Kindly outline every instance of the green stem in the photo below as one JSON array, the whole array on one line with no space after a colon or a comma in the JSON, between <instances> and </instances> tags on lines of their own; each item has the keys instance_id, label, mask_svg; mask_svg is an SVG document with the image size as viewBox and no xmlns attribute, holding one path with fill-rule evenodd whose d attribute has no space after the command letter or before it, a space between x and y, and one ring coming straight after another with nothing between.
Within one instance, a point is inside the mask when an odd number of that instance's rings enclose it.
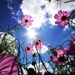
<instances>
[{"instance_id":1,"label":"green stem","mask_svg":"<svg viewBox=\"0 0 75 75\"><path fill-rule=\"evenodd\" d=\"M21 22L20 24L18 24L8 30L8 32L12 29L22 24Z\"/></svg>"},{"instance_id":2,"label":"green stem","mask_svg":"<svg viewBox=\"0 0 75 75\"><path fill-rule=\"evenodd\" d=\"M42 59L41 58L40 54L38 52L37 50L37 54L38 53L40 59L42 60L41 61L43 65L47 72L48 72L46 66L45 68L45 64L44 64Z\"/></svg>"},{"instance_id":3,"label":"green stem","mask_svg":"<svg viewBox=\"0 0 75 75\"><path fill-rule=\"evenodd\" d=\"M55 71L53 67L53 63L52 61L52 65L49 60L48 62L51 66L53 70L53 74L55 74Z\"/></svg>"},{"instance_id":4,"label":"green stem","mask_svg":"<svg viewBox=\"0 0 75 75\"><path fill-rule=\"evenodd\" d=\"M61 45L57 45L55 48L55 49L59 46L62 48L62 46Z\"/></svg>"},{"instance_id":5,"label":"green stem","mask_svg":"<svg viewBox=\"0 0 75 75\"><path fill-rule=\"evenodd\" d=\"M66 41L70 41L72 40L67 40L62 43L62 49L64 44Z\"/></svg>"},{"instance_id":6,"label":"green stem","mask_svg":"<svg viewBox=\"0 0 75 75\"><path fill-rule=\"evenodd\" d=\"M75 30L75 28L74 27L70 25L70 23L68 23L71 28ZM70 22L74 24L75 24L75 23L73 23L73 22L69 20Z\"/></svg>"},{"instance_id":7,"label":"green stem","mask_svg":"<svg viewBox=\"0 0 75 75\"><path fill-rule=\"evenodd\" d=\"M26 53L26 68L27 66L27 51Z\"/></svg>"},{"instance_id":8,"label":"green stem","mask_svg":"<svg viewBox=\"0 0 75 75\"><path fill-rule=\"evenodd\" d=\"M75 25L75 23L74 22L69 20L69 21Z\"/></svg>"}]
</instances>

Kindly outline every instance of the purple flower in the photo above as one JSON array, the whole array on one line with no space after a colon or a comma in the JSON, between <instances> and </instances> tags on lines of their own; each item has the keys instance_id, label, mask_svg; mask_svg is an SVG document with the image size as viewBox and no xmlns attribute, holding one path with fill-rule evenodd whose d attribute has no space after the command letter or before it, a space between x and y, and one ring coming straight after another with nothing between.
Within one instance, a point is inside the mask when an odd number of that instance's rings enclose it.
<instances>
[{"instance_id":1,"label":"purple flower","mask_svg":"<svg viewBox=\"0 0 75 75\"><path fill-rule=\"evenodd\" d=\"M75 42L75 37L71 37L73 42L74 40Z\"/></svg>"},{"instance_id":2,"label":"purple flower","mask_svg":"<svg viewBox=\"0 0 75 75\"><path fill-rule=\"evenodd\" d=\"M24 27L25 25L27 28L32 25L33 20L30 19L33 18L29 15L30 16L26 15L23 17L22 16L21 24L22 22Z\"/></svg>"},{"instance_id":3,"label":"purple flower","mask_svg":"<svg viewBox=\"0 0 75 75\"><path fill-rule=\"evenodd\" d=\"M72 39L72 40L67 47L66 49L65 47L65 53L66 51L67 55L75 55L75 43L72 41L75 41L75 37L71 37Z\"/></svg>"},{"instance_id":4,"label":"purple flower","mask_svg":"<svg viewBox=\"0 0 75 75\"><path fill-rule=\"evenodd\" d=\"M36 47L37 50L41 49L43 47L44 43L43 43L41 38L39 39L34 40L32 45Z\"/></svg>"},{"instance_id":5,"label":"purple flower","mask_svg":"<svg viewBox=\"0 0 75 75\"><path fill-rule=\"evenodd\" d=\"M50 47L50 44L46 45L49 47Z\"/></svg>"},{"instance_id":6,"label":"purple flower","mask_svg":"<svg viewBox=\"0 0 75 75\"><path fill-rule=\"evenodd\" d=\"M18 64L16 62L17 58L13 55L12 54L8 55L5 56L5 52L4 54L1 54L0 57L0 75L18 75L19 73Z\"/></svg>"},{"instance_id":7,"label":"purple flower","mask_svg":"<svg viewBox=\"0 0 75 75\"><path fill-rule=\"evenodd\" d=\"M31 54L33 51L33 45L32 47L30 43L25 49L25 52L27 52L27 54Z\"/></svg>"},{"instance_id":8,"label":"purple flower","mask_svg":"<svg viewBox=\"0 0 75 75\"><path fill-rule=\"evenodd\" d=\"M66 55L75 55L75 42L74 44L72 40L67 47L68 48L65 48L66 53L68 54Z\"/></svg>"},{"instance_id":9,"label":"purple flower","mask_svg":"<svg viewBox=\"0 0 75 75\"><path fill-rule=\"evenodd\" d=\"M60 23L59 26L60 27L66 26L68 24L68 20L71 15L70 11L69 13L66 11L64 11L60 10L59 12L58 10L58 14L55 14L54 18L57 19L59 19L54 23L56 24Z\"/></svg>"},{"instance_id":10,"label":"purple flower","mask_svg":"<svg viewBox=\"0 0 75 75\"><path fill-rule=\"evenodd\" d=\"M72 39L72 40L67 47L67 48L64 49L67 55L73 55L74 61L75 59L75 42L72 41L75 41L75 37L71 37Z\"/></svg>"},{"instance_id":11,"label":"purple flower","mask_svg":"<svg viewBox=\"0 0 75 75\"><path fill-rule=\"evenodd\" d=\"M54 61L56 64L61 65L65 62L66 62L67 58L66 58L66 53L65 53L64 49L62 49L60 48L58 51L57 50L54 50L52 51L53 55L50 56L51 60ZM54 55L54 56L53 56Z\"/></svg>"}]
</instances>

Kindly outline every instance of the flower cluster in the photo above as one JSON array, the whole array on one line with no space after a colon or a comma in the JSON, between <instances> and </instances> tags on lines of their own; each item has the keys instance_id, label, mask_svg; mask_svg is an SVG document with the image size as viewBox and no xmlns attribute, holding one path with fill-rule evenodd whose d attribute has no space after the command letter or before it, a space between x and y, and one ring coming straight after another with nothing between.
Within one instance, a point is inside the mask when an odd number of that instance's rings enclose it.
<instances>
[{"instance_id":1,"label":"flower cluster","mask_svg":"<svg viewBox=\"0 0 75 75\"><path fill-rule=\"evenodd\" d=\"M69 14L67 11L63 11L61 10L57 12L59 13L57 14L55 14L54 18L57 19L59 19L54 23L56 24L60 23L59 26L60 27L62 27L68 25L68 20L71 15L70 11Z\"/></svg>"},{"instance_id":2,"label":"flower cluster","mask_svg":"<svg viewBox=\"0 0 75 75\"><path fill-rule=\"evenodd\" d=\"M3 51L2 52L7 54L11 53L9 54L17 54L17 52L15 48L15 39L17 39L13 36L9 34L5 35L5 33L1 32L0 33L0 42L1 46L0 44L1 48L4 48L3 49ZM2 40L3 38L3 42ZM4 39L4 37L5 37L5 38ZM1 50L2 50L2 49L1 49Z\"/></svg>"},{"instance_id":3,"label":"flower cluster","mask_svg":"<svg viewBox=\"0 0 75 75\"><path fill-rule=\"evenodd\" d=\"M51 54L50 58L52 59L52 62L53 60L56 64L61 65L65 62L67 61L66 55L67 56L65 51L63 50L65 49L59 48L57 52L57 50L53 50L52 52L54 55L53 57Z\"/></svg>"},{"instance_id":4,"label":"flower cluster","mask_svg":"<svg viewBox=\"0 0 75 75\"><path fill-rule=\"evenodd\" d=\"M75 37L71 37L72 39L72 40L67 47L66 49L65 47L65 53L66 51L67 55L73 55L75 61L75 42L73 42L75 39Z\"/></svg>"},{"instance_id":5,"label":"flower cluster","mask_svg":"<svg viewBox=\"0 0 75 75\"><path fill-rule=\"evenodd\" d=\"M52 51L53 55L50 56L51 60L54 61L56 64L62 65L64 63L69 59L67 59L67 55L73 55L75 61L75 42L73 42L75 40L75 37L71 37L72 38L72 41L69 43L69 45L67 46L67 48L64 48L64 49L63 48L59 48L58 51L57 50L54 50ZM55 55L53 56L53 55ZM55 57L54 57L55 56Z\"/></svg>"},{"instance_id":6,"label":"flower cluster","mask_svg":"<svg viewBox=\"0 0 75 75\"><path fill-rule=\"evenodd\" d=\"M33 20L30 19L33 18L29 15L30 16L26 15L23 17L22 16L21 24L22 22L24 27L25 25L27 28L32 25Z\"/></svg>"},{"instance_id":7,"label":"flower cluster","mask_svg":"<svg viewBox=\"0 0 75 75\"><path fill-rule=\"evenodd\" d=\"M28 52L26 53L31 54L34 50L33 51L33 46L35 46L36 50L39 50L43 47L44 43L43 43L41 38L39 39L37 39L33 41L32 46L30 44L25 48L25 52Z\"/></svg>"},{"instance_id":8,"label":"flower cluster","mask_svg":"<svg viewBox=\"0 0 75 75\"><path fill-rule=\"evenodd\" d=\"M15 42L16 38L8 33L11 29L15 28L17 25L12 28L7 30L9 31L5 32L7 33L1 32L0 33L0 75L19 75L19 71L20 69L23 75L22 68L22 67L27 70L28 74L29 75L33 74L36 75L42 75L42 71L41 73L40 70L37 72L33 70L35 69L30 68L28 69L26 68L28 63L27 64L27 55L26 57L26 64L21 63L21 61L24 57L20 59L20 43L19 45L18 43L19 47L17 45L18 51L18 53L17 53L15 45ZM68 46L66 47L68 48L63 48L62 45L59 49L58 47L58 51L56 48L51 48L50 51L51 55L50 56L51 61L49 62L53 61L52 65L54 62L56 66L57 63L58 67L59 67L68 61L68 56L70 55L74 56L73 57L75 61L75 37L71 37L72 39ZM32 44L33 45L29 44L25 49L26 54L27 52L26 56L27 54L32 54L32 58L35 58L36 56L35 52L33 55L32 52L34 51L33 47L35 47L38 54L39 56L39 66L40 64L40 58L43 65L46 70L47 71L43 74L46 75L53 75L55 74L53 70L53 73L48 72L47 68L45 66L45 64L44 64L42 59L39 53L38 52L39 49L40 51L43 47L44 43L43 43L41 38L34 40ZM69 12L60 10L59 12L58 10L58 14L55 14L54 18L58 20L54 23L56 24L59 24L59 27L61 27L65 26L69 24L69 18L71 15L71 13ZM23 26L27 27L27 28L32 25L33 20L30 20L33 18L29 15L24 15L26 16L22 17L21 24L22 22ZM33 59L34 61L33 60L32 65L34 65L35 68L36 60ZM69 63L72 64L71 66L75 63L74 60L73 62ZM46 45L49 47L50 47L50 44ZM51 0L48 0L48 2L51 2ZM69 25L70 27L74 29L73 27ZM19 27L16 28L19 30ZM52 66L51 63L49 64ZM55 66L51 67L53 68L54 71L54 69L53 67ZM15 55L16 53L17 55L17 56Z\"/></svg>"}]
</instances>

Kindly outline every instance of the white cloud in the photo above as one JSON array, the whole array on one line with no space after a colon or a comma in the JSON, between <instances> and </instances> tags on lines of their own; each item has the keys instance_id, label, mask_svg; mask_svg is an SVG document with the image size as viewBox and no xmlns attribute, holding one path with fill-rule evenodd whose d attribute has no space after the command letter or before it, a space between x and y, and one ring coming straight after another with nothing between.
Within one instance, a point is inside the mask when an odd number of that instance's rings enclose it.
<instances>
[{"instance_id":1,"label":"white cloud","mask_svg":"<svg viewBox=\"0 0 75 75\"><path fill-rule=\"evenodd\" d=\"M47 1L44 0L23 0L22 3L20 7L22 9L23 14L25 15L25 14L31 15L33 18L34 21L32 27L34 27L34 28L40 28L42 26L42 23L45 23L45 21L47 20L44 16L46 14L47 11L49 13L49 15L51 15L51 17L48 19L50 24L53 26L55 25L55 21L57 21L54 19L54 15L57 14L59 10L67 11L70 12L71 10L75 9L75 2L64 3L64 1L67 1L67 0L64 0L61 2L61 7L59 3L57 7L57 1L53 0L51 1L51 3L47 3ZM46 6L44 10L41 10L41 7L43 4L46 4ZM68 27L66 27L66 30ZM55 2L54 2L55 1ZM46 3L47 3L47 4ZM65 30L65 29L64 30Z\"/></svg>"},{"instance_id":2,"label":"white cloud","mask_svg":"<svg viewBox=\"0 0 75 75\"><path fill-rule=\"evenodd\" d=\"M24 15L29 14L27 15L31 15L33 20L34 20L33 25L30 27L39 28L43 25L41 24L44 23L46 19L44 16L46 13L45 12L41 10L41 6L43 2L44 4L44 0L39 1L41 0L23 0L21 5L20 8L21 8Z\"/></svg>"},{"instance_id":3,"label":"white cloud","mask_svg":"<svg viewBox=\"0 0 75 75\"><path fill-rule=\"evenodd\" d=\"M8 4L9 5L7 5L10 10L13 10L13 7Z\"/></svg>"},{"instance_id":4,"label":"white cloud","mask_svg":"<svg viewBox=\"0 0 75 75\"><path fill-rule=\"evenodd\" d=\"M67 26L64 26L66 27L62 30L65 31L68 29L69 30L68 24Z\"/></svg>"},{"instance_id":5,"label":"white cloud","mask_svg":"<svg viewBox=\"0 0 75 75\"><path fill-rule=\"evenodd\" d=\"M42 75L44 75L45 71L46 71L42 63L40 63L40 70L41 68L40 72L42 72ZM47 69L48 67L49 69L49 71L52 72L54 71L51 69L50 70L50 65L48 63L44 62L44 63ZM37 65L36 70L37 73L39 68L39 64L38 62L35 66ZM29 68L33 68L34 70L34 66L30 64L28 67Z\"/></svg>"},{"instance_id":6,"label":"white cloud","mask_svg":"<svg viewBox=\"0 0 75 75\"><path fill-rule=\"evenodd\" d=\"M22 10L23 15L27 14L32 16L32 18L34 21L32 26L30 26L34 28L38 28L42 27L42 23L45 23L48 19L49 21L50 25L51 23L50 28L52 28L52 26L57 25L55 23L56 19L54 19L54 15L58 13L59 9L60 10L71 12L71 10L75 9L75 2L64 3L64 1L68 1L66 0L62 0L61 5L60 7L60 2L58 2L58 7L57 5L57 1L53 0L51 0L51 3L47 3L49 2L45 0L23 0L21 6L20 7ZM11 0L12 1L7 0L10 4L8 4L8 8L12 11L11 12L13 15L16 14L14 10L14 7L11 6L11 2L12 3L14 2ZM47 11L50 16L51 14L50 18L46 19L45 15L46 17L46 13ZM41 6L45 4L46 5L44 10L41 9ZM18 21L20 24L20 19L19 18L15 20L19 20ZM16 12L19 13L19 11Z\"/></svg>"},{"instance_id":7,"label":"white cloud","mask_svg":"<svg viewBox=\"0 0 75 75\"><path fill-rule=\"evenodd\" d=\"M7 0L8 2L12 3L12 0Z\"/></svg>"},{"instance_id":8,"label":"white cloud","mask_svg":"<svg viewBox=\"0 0 75 75\"><path fill-rule=\"evenodd\" d=\"M8 9L10 9L12 15L12 19L14 19L19 22L18 23L22 23L20 22L20 17L22 14L21 11L18 6L16 7L16 4L20 3L18 1L14 0L13 1L12 0L7 0L8 4L7 4ZM18 7L18 8L17 7ZM19 10L18 10L19 9Z\"/></svg>"},{"instance_id":9,"label":"white cloud","mask_svg":"<svg viewBox=\"0 0 75 75\"><path fill-rule=\"evenodd\" d=\"M72 21L72 22L70 22L70 25L72 25L74 27L75 26L75 19L71 19L70 21ZM72 22L74 22L72 23Z\"/></svg>"},{"instance_id":10,"label":"white cloud","mask_svg":"<svg viewBox=\"0 0 75 75\"><path fill-rule=\"evenodd\" d=\"M48 14L52 16L49 18L50 24L55 25L55 22L54 15L57 14L59 10L61 10L70 12L71 10L75 9L75 2L65 3L64 2L64 1L68 1L67 0L63 0L63 2L62 1L61 3L61 7L59 3L57 7L57 1L53 0L52 0L51 5L48 7L46 7L46 11L50 13ZM54 3L54 1L55 1L55 2Z\"/></svg>"},{"instance_id":11,"label":"white cloud","mask_svg":"<svg viewBox=\"0 0 75 75\"><path fill-rule=\"evenodd\" d=\"M75 33L75 31L72 31L71 34Z\"/></svg>"},{"instance_id":12,"label":"white cloud","mask_svg":"<svg viewBox=\"0 0 75 75\"><path fill-rule=\"evenodd\" d=\"M48 49L44 44L43 47L41 50L38 50L38 53L40 53L44 54ZM35 53L33 52L37 53L35 46L33 46L34 51L32 52Z\"/></svg>"}]
</instances>

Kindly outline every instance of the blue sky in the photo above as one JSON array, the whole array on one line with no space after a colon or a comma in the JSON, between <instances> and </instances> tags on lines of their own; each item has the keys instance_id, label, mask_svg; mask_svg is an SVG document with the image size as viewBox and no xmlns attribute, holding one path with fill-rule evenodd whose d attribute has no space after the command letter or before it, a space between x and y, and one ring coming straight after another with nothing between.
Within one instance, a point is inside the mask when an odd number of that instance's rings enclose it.
<instances>
[{"instance_id":1,"label":"blue sky","mask_svg":"<svg viewBox=\"0 0 75 75\"><path fill-rule=\"evenodd\" d=\"M24 50L26 46L27 48L28 44L32 44L32 42L36 39L37 39L41 38L44 43L44 51L42 48L41 53L42 51L41 55L45 58L44 59L47 61L50 55L47 53L49 48L47 46L48 43L52 44L51 45L51 47L55 47L55 46L63 43L63 41L67 40L71 40L71 38L69 37L74 36L75 38L75 31L67 25L67 26L61 28L56 25L55 22L56 20L54 19L54 15L58 13L59 9L60 10L71 12L73 10L75 10L75 2L71 2L66 4L65 5L64 0L61 4L61 8L59 2L57 7L57 2L55 1L56 2L52 2L55 0L51 0L53 1L50 3L47 2L49 1L41 0L6 0L6 1L4 0L4 2L1 0L0 3L0 26L3 26L7 24L10 24L10 27L14 27L12 26L19 24L21 20L22 17L26 14L31 15L33 20L34 20L33 25L27 29L26 27L22 26L22 24L19 26L20 28L19 32L17 29L14 33L14 36L18 39L19 39L21 43L25 41L25 45L24 43L23 46ZM34 37L30 37L30 35L25 35L29 32L32 32L30 31L36 32L36 36L35 34ZM68 43L64 44L64 45L65 49L66 47ZM29 54L28 57L31 57L31 54ZM32 34L34 34L33 32ZM68 0L65 0L66 1Z\"/></svg>"}]
</instances>

